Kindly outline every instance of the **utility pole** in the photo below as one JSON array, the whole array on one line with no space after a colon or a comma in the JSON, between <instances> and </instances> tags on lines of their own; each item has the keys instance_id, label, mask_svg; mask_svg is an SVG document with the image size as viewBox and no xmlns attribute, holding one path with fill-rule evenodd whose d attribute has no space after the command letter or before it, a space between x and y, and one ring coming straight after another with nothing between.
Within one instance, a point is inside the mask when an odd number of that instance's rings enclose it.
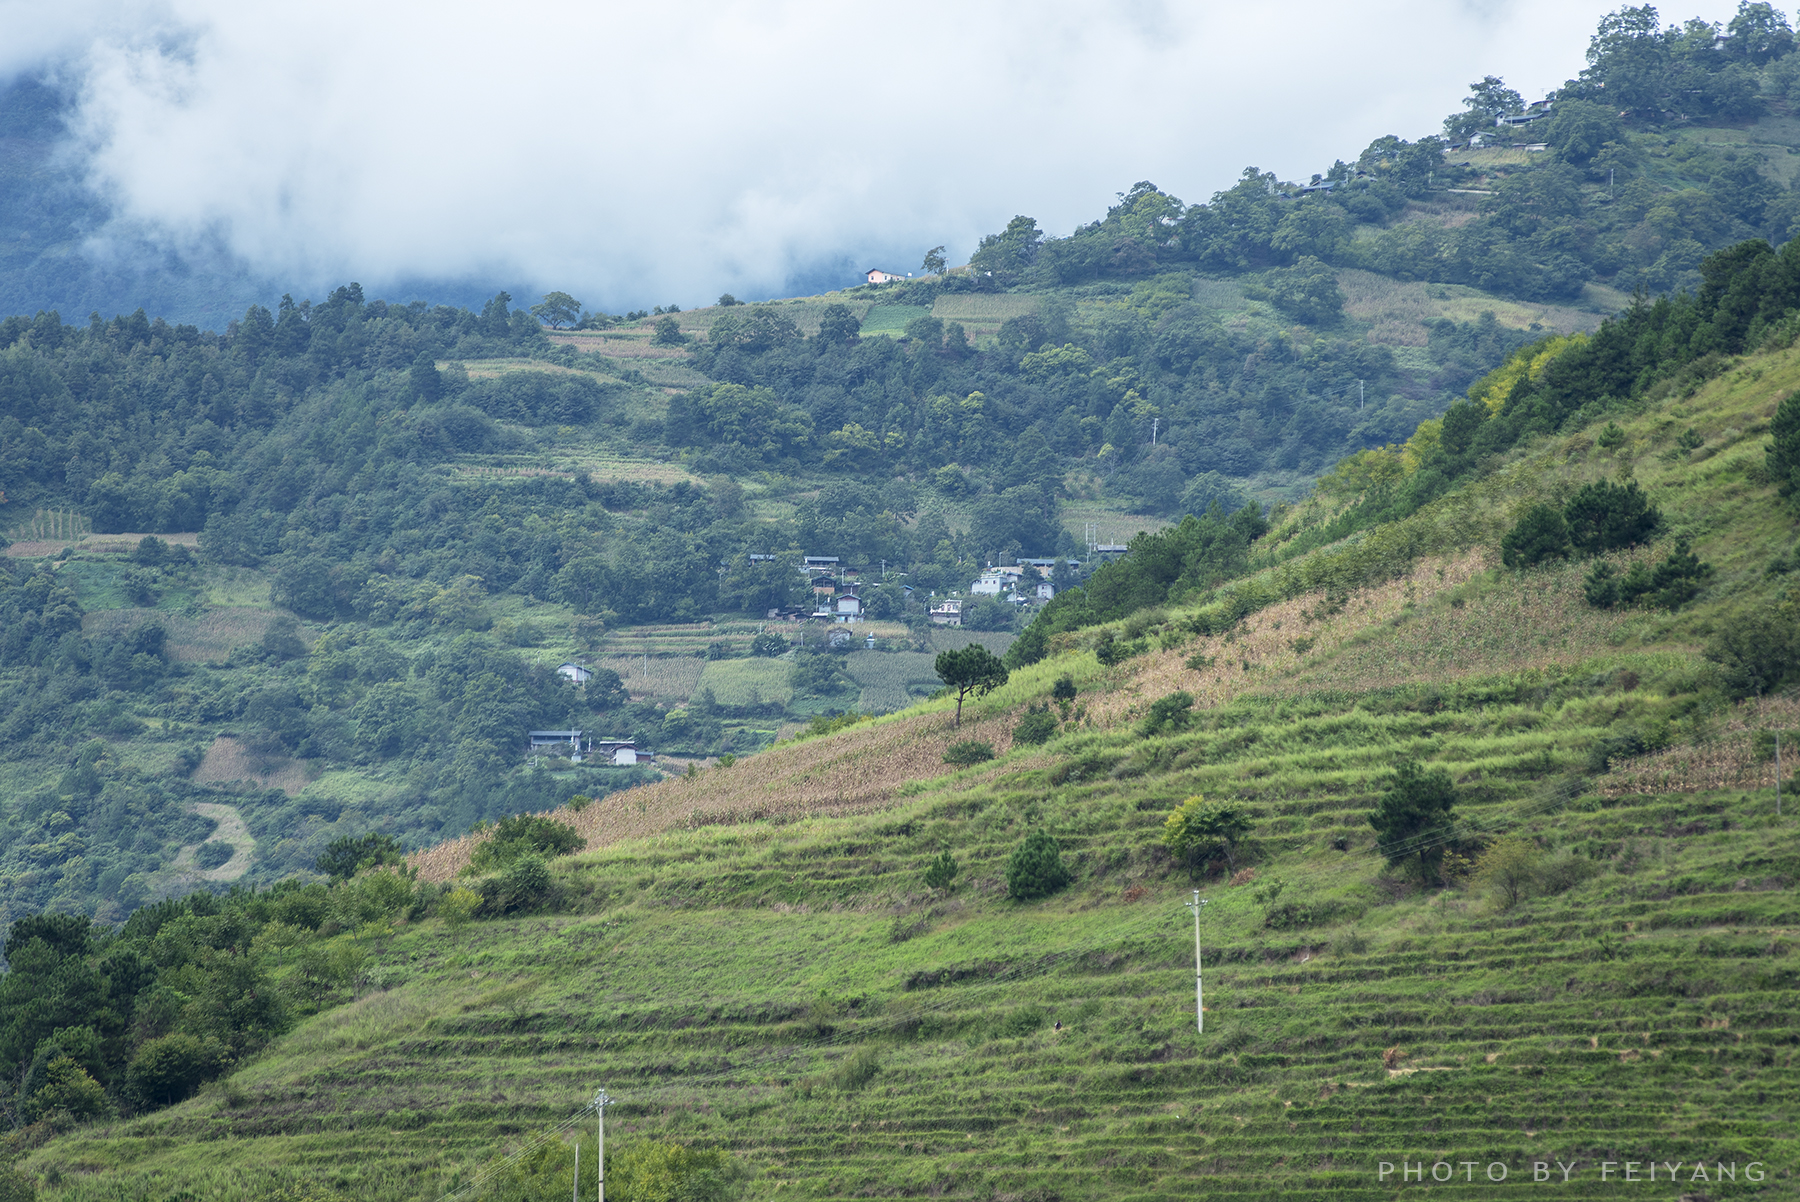
<instances>
[{"instance_id":1,"label":"utility pole","mask_svg":"<svg viewBox=\"0 0 1800 1202\"><path fill-rule=\"evenodd\" d=\"M1157 442L1157 436L1160 422L1160 418L1153 418L1152 438L1153 448Z\"/></svg>"},{"instance_id":2,"label":"utility pole","mask_svg":"<svg viewBox=\"0 0 1800 1202\"><path fill-rule=\"evenodd\" d=\"M1775 733L1775 790L1776 814L1779 819L1781 813L1781 764L1780 733L1778 729Z\"/></svg>"},{"instance_id":3,"label":"utility pole","mask_svg":"<svg viewBox=\"0 0 1800 1202\"><path fill-rule=\"evenodd\" d=\"M1359 403L1358 408L1360 413L1364 406L1364 381L1360 379L1358 381Z\"/></svg>"},{"instance_id":4,"label":"utility pole","mask_svg":"<svg viewBox=\"0 0 1800 1202\"><path fill-rule=\"evenodd\" d=\"M578 1140L575 1146L575 1160L572 1190L572 1202L579 1202L580 1146Z\"/></svg>"},{"instance_id":5,"label":"utility pole","mask_svg":"<svg viewBox=\"0 0 1800 1202\"><path fill-rule=\"evenodd\" d=\"M592 1104L596 1111L598 1148L597 1155L598 1202L604 1202L604 1109L608 1106L615 1104L617 1100L610 1097L603 1088L598 1089Z\"/></svg>"},{"instance_id":6,"label":"utility pole","mask_svg":"<svg viewBox=\"0 0 1800 1202\"><path fill-rule=\"evenodd\" d=\"M1194 890L1193 899L1185 904L1193 913L1194 920L1196 967L1196 1000L1197 1032L1203 1035L1204 1027L1201 974L1201 953L1199 919L1202 907L1207 904L1206 900L1200 898L1198 891Z\"/></svg>"}]
</instances>

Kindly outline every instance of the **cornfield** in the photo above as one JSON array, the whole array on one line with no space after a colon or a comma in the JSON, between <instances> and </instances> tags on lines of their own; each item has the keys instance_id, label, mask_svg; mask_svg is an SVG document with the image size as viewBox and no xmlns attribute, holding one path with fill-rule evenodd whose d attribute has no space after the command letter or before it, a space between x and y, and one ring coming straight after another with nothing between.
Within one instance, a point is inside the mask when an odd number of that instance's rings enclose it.
<instances>
[{"instance_id":1,"label":"cornfield","mask_svg":"<svg viewBox=\"0 0 1800 1202\"><path fill-rule=\"evenodd\" d=\"M1800 698L1772 697L1743 703L1734 709L1726 722L1697 745L1680 746L1620 761L1597 784L1602 795L1615 798L1634 794L1685 793L1727 789L1742 790L1774 789L1777 774L1773 757L1762 758L1754 743L1758 732L1776 730L1788 732L1782 741L1782 783L1785 794L1800 769L1800 746L1792 741L1794 730L1800 726Z\"/></svg>"},{"instance_id":2,"label":"cornfield","mask_svg":"<svg viewBox=\"0 0 1800 1202\"><path fill-rule=\"evenodd\" d=\"M685 703L697 690L706 662L690 656L648 656L616 655L598 660L599 666L611 669L619 674L629 694L635 698L646 697L665 702Z\"/></svg>"},{"instance_id":3,"label":"cornfield","mask_svg":"<svg viewBox=\"0 0 1800 1202\"><path fill-rule=\"evenodd\" d=\"M757 658L706 662L695 689L710 688L717 703L729 706L745 706L776 702L784 706L791 702L790 665L784 660Z\"/></svg>"},{"instance_id":4,"label":"cornfield","mask_svg":"<svg viewBox=\"0 0 1800 1202\"><path fill-rule=\"evenodd\" d=\"M938 689L942 683L935 674L933 654L917 652L888 652L863 650L852 653L847 659L846 668L849 674L861 687L858 709L866 713L886 713L903 709Z\"/></svg>"},{"instance_id":5,"label":"cornfield","mask_svg":"<svg viewBox=\"0 0 1800 1202\"><path fill-rule=\"evenodd\" d=\"M856 726L834 736L783 744L731 765L611 794L574 813L562 808L547 814L584 834L590 849L677 829L763 820L790 820L878 808L894 802L907 782L941 776L946 770L942 755L948 744L961 738L988 742L1001 756L1009 752L1015 716L1007 712L979 719L966 709L962 728L954 730L950 712L940 709ZM448 881L469 864L474 848L491 834L468 835L415 854L408 859L425 881ZM996 779L1004 769L997 765L972 777L972 783Z\"/></svg>"}]
</instances>

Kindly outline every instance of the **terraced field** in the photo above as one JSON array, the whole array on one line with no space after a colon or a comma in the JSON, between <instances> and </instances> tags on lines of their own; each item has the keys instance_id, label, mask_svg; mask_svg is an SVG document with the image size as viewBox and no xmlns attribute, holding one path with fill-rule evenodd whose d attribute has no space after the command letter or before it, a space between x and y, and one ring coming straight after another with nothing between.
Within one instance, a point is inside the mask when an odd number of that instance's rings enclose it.
<instances>
[{"instance_id":1,"label":"terraced field","mask_svg":"<svg viewBox=\"0 0 1800 1202\"><path fill-rule=\"evenodd\" d=\"M649 1137L728 1149L753 1173L748 1196L1293 1197L1391 1197L1382 1163L1475 1174L1432 1186L1462 1197L1504 1196L1490 1170L1524 1188L1536 1162L1572 1166L1566 1196L1614 1197L1627 1163L1706 1164L1708 1197L1792 1196L1798 913L1800 839L1764 789L1614 795L1592 749L1624 723L1666 723L1689 703L1667 657L1618 654L1457 682L1281 696L1276 665L1237 674L1189 729L1144 739L1129 709L1199 642L1104 668L1079 655L1080 707L1046 748L1013 747L1002 762L933 781L927 759L885 809L830 819L695 809L742 771L741 806L812 779L822 751L847 771L862 740L918 742L946 703L642 792L688 830L638 837L632 792L613 796L577 815L596 848L561 865L567 914L483 923L452 937L431 922L361 936L370 992L309 1024L216 1090L170 1111L65 1139L37 1155L54 1199L142 1198L158 1178L253 1193L282 1171L312 1174L357 1198L418 1198L482 1182L480 1165L557 1132L597 1084L622 1099L608 1130L622 1147ZM1471 845L1502 832L1535 839L1549 882L1513 909L1454 875L1447 890L1383 869L1364 818L1396 756L1445 765L1458 780L1462 840ZM1164 812L1192 792L1246 806L1256 821L1236 884L1205 878L1206 1032L1194 1030L1187 876L1158 841ZM1073 891L1029 906L1004 899L1007 856L1030 828L1053 830L1078 878ZM967 716L978 731L1048 688L1049 669L1027 671ZM945 846L956 850L956 887L933 893L920 882L922 864ZM1717 1164L1738 1165L1736 1182L1713 1183Z\"/></svg>"}]
</instances>

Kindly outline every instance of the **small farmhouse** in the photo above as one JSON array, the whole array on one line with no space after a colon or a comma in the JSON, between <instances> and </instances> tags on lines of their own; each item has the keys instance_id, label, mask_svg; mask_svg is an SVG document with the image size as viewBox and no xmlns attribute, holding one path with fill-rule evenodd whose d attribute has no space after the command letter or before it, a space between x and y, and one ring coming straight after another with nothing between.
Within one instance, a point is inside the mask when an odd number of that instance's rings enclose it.
<instances>
[{"instance_id":1,"label":"small farmhouse","mask_svg":"<svg viewBox=\"0 0 1800 1202\"><path fill-rule=\"evenodd\" d=\"M592 679L594 673L589 669L571 661L562 663L557 670L558 674L576 684L583 685Z\"/></svg>"},{"instance_id":2,"label":"small farmhouse","mask_svg":"<svg viewBox=\"0 0 1800 1202\"><path fill-rule=\"evenodd\" d=\"M953 627L961 627L961 616L962 600L953 598L928 608L930 621L935 624Z\"/></svg>"},{"instance_id":3,"label":"small farmhouse","mask_svg":"<svg viewBox=\"0 0 1800 1202\"><path fill-rule=\"evenodd\" d=\"M650 755L635 748L635 740L625 739L601 739L597 738L590 741L590 752L615 766L629 766L648 761Z\"/></svg>"},{"instance_id":4,"label":"small farmhouse","mask_svg":"<svg viewBox=\"0 0 1800 1202\"><path fill-rule=\"evenodd\" d=\"M869 269L865 274L867 282L871 284L878 284L903 280L907 277L898 273L889 272L879 269Z\"/></svg>"}]
</instances>

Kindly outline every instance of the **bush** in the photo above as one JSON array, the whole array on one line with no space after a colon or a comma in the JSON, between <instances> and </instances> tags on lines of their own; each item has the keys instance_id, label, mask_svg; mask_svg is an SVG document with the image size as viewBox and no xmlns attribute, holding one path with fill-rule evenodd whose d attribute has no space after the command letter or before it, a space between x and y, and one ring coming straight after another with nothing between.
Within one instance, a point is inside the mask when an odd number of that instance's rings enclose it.
<instances>
[{"instance_id":1,"label":"bush","mask_svg":"<svg viewBox=\"0 0 1800 1202\"><path fill-rule=\"evenodd\" d=\"M950 744L944 754L944 762L955 765L968 766L988 761L994 759L994 750L990 743L972 740L966 740Z\"/></svg>"},{"instance_id":2,"label":"bush","mask_svg":"<svg viewBox=\"0 0 1800 1202\"><path fill-rule=\"evenodd\" d=\"M586 840L570 826L549 817L523 814L502 818L496 825L493 838L477 848L471 859L471 865L479 871L503 866L529 854L548 859L567 855L586 847Z\"/></svg>"},{"instance_id":3,"label":"bush","mask_svg":"<svg viewBox=\"0 0 1800 1202\"><path fill-rule=\"evenodd\" d=\"M1431 867L1442 858L1445 843L1449 836L1456 793L1449 771L1440 767L1426 770L1417 761L1409 759L1398 762L1389 787L1367 819L1379 836L1379 849L1393 867L1416 856L1421 879L1429 879Z\"/></svg>"},{"instance_id":4,"label":"bush","mask_svg":"<svg viewBox=\"0 0 1800 1202\"><path fill-rule=\"evenodd\" d=\"M1064 674L1053 684L1052 696L1057 702L1066 704L1073 701L1077 696L1077 688L1070 674Z\"/></svg>"},{"instance_id":5,"label":"bush","mask_svg":"<svg viewBox=\"0 0 1800 1202\"><path fill-rule=\"evenodd\" d=\"M545 907L555 896L556 888L544 857L534 854L524 854L512 862L497 876L481 881L480 888L483 911L495 915L531 912Z\"/></svg>"},{"instance_id":6,"label":"bush","mask_svg":"<svg viewBox=\"0 0 1800 1202\"><path fill-rule=\"evenodd\" d=\"M9 1165L0 1165L0 1202L32 1202L36 1197L36 1186L33 1178Z\"/></svg>"},{"instance_id":7,"label":"bush","mask_svg":"<svg viewBox=\"0 0 1800 1202\"><path fill-rule=\"evenodd\" d=\"M1536 879L1540 849L1530 839L1510 837L1499 839L1488 847L1477 859L1472 879L1478 885L1494 890L1501 910L1509 909L1526 895Z\"/></svg>"},{"instance_id":8,"label":"bush","mask_svg":"<svg viewBox=\"0 0 1800 1202\"><path fill-rule=\"evenodd\" d=\"M1096 657L1103 666L1113 666L1147 650L1143 640L1121 640L1110 630L1102 633L1096 643L1095 650Z\"/></svg>"},{"instance_id":9,"label":"bush","mask_svg":"<svg viewBox=\"0 0 1800 1202\"><path fill-rule=\"evenodd\" d=\"M1185 691L1178 691L1161 698L1153 703L1148 714L1139 725L1139 733L1147 738L1167 730L1179 731L1188 727L1196 717L1191 711L1195 700L1192 694Z\"/></svg>"},{"instance_id":10,"label":"bush","mask_svg":"<svg viewBox=\"0 0 1800 1202\"><path fill-rule=\"evenodd\" d=\"M127 1095L145 1106L164 1106L180 1101L191 1095L203 1082L217 1076L230 1064L230 1057L226 1046L212 1037L205 1040L182 1031L145 1042L127 1066L125 1087Z\"/></svg>"},{"instance_id":11,"label":"bush","mask_svg":"<svg viewBox=\"0 0 1800 1202\"><path fill-rule=\"evenodd\" d=\"M336 879L347 879L362 869L379 865L400 863L403 857L400 845L391 836L380 833L370 833L359 837L346 836L333 841L317 859L315 866L318 871Z\"/></svg>"},{"instance_id":12,"label":"bush","mask_svg":"<svg viewBox=\"0 0 1800 1202\"><path fill-rule=\"evenodd\" d=\"M235 853L235 848L230 844L220 841L207 841L196 851L195 863L201 870L209 870L217 868L228 862Z\"/></svg>"},{"instance_id":13,"label":"bush","mask_svg":"<svg viewBox=\"0 0 1800 1202\"><path fill-rule=\"evenodd\" d=\"M1530 507L1501 541L1502 563L1509 568L1521 569L1535 566L1552 558L1567 558L1571 545L1567 523L1562 512L1551 506L1541 504Z\"/></svg>"},{"instance_id":14,"label":"bush","mask_svg":"<svg viewBox=\"0 0 1800 1202\"><path fill-rule=\"evenodd\" d=\"M107 1117L112 1113L112 1104L101 1085L79 1064L64 1054L51 1059L45 1068L45 1084L33 1092L22 1107L22 1116L29 1123L61 1112L78 1121Z\"/></svg>"},{"instance_id":15,"label":"bush","mask_svg":"<svg viewBox=\"0 0 1800 1202\"><path fill-rule=\"evenodd\" d=\"M929 863L923 874L923 880L927 887L934 890L947 890L958 874L959 868L950 852L946 850Z\"/></svg>"},{"instance_id":16,"label":"bush","mask_svg":"<svg viewBox=\"0 0 1800 1202\"><path fill-rule=\"evenodd\" d=\"M1028 711L1014 728L1013 737L1015 745L1043 745L1055 734L1058 724L1057 718L1046 709L1033 709Z\"/></svg>"},{"instance_id":17,"label":"bush","mask_svg":"<svg viewBox=\"0 0 1800 1202\"><path fill-rule=\"evenodd\" d=\"M1785 398L1778 407L1770 428L1773 440L1767 447L1766 464L1769 475L1777 485L1779 493L1800 508L1800 393L1794 393Z\"/></svg>"},{"instance_id":18,"label":"bush","mask_svg":"<svg viewBox=\"0 0 1800 1202\"><path fill-rule=\"evenodd\" d=\"M1800 673L1800 616L1792 612L1794 607L1791 602L1778 610L1762 609L1743 612L1723 625L1705 649L1705 657L1718 665L1723 683L1738 698L1765 694L1777 688L1786 680Z\"/></svg>"},{"instance_id":19,"label":"bush","mask_svg":"<svg viewBox=\"0 0 1800 1202\"><path fill-rule=\"evenodd\" d=\"M1162 840L1177 861L1200 863L1222 853L1234 869L1237 846L1252 825L1248 812L1237 806L1207 805L1200 794L1184 799L1165 819Z\"/></svg>"},{"instance_id":20,"label":"bush","mask_svg":"<svg viewBox=\"0 0 1800 1202\"><path fill-rule=\"evenodd\" d=\"M776 657L784 653L788 647L787 640L777 633L770 631L763 631L755 636L750 643L750 652L752 656L763 657Z\"/></svg>"},{"instance_id":21,"label":"bush","mask_svg":"<svg viewBox=\"0 0 1800 1202\"><path fill-rule=\"evenodd\" d=\"M1690 550L1687 542L1682 539L1664 560L1654 565L1638 562L1621 576L1613 565L1603 561L1596 563L1583 580L1583 594L1588 604L1597 608L1611 608L1617 605L1628 606L1640 601L1651 607L1675 611L1698 595L1705 581L1714 573L1712 565L1700 561Z\"/></svg>"},{"instance_id":22,"label":"bush","mask_svg":"<svg viewBox=\"0 0 1800 1202\"><path fill-rule=\"evenodd\" d=\"M1071 882L1071 876L1061 861L1059 845L1049 833L1040 828L1030 832L1010 857L1006 876L1009 896L1017 901L1027 901L1048 896L1061 890Z\"/></svg>"},{"instance_id":23,"label":"bush","mask_svg":"<svg viewBox=\"0 0 1800 1202\"><path fill-rule=\"evenodd\" d=\"M1570 545L1581 554L1591 556L1648 542L1661 524L1661 513L1652 506L1635 481L1622 485L1602 481L1587 485L1577 491L1564 508L1563 516Z\"/></svg>"}]
</instances>

